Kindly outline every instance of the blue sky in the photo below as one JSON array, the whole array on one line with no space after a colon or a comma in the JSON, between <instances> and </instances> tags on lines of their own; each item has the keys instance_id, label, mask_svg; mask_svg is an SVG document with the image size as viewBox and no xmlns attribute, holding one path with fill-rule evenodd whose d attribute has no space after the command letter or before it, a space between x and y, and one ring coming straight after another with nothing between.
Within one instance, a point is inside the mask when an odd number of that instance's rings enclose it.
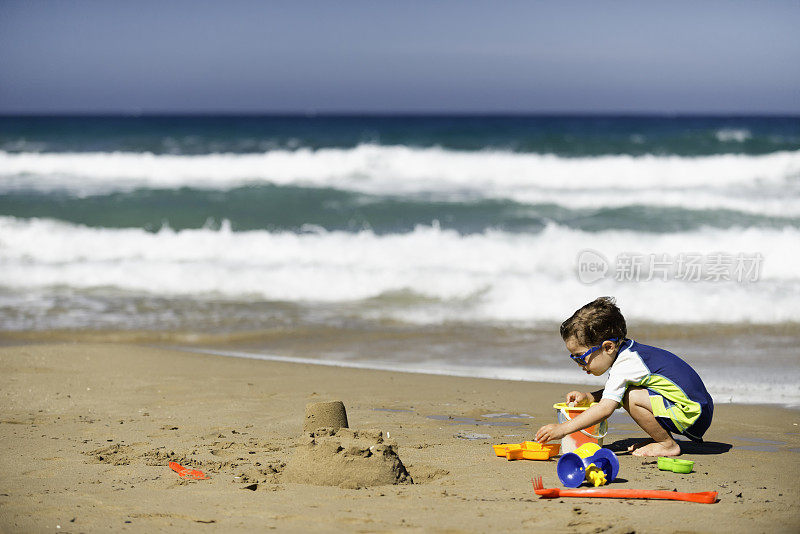
<instances>
[{"instance_id":1,"label":"blue sky","mask_svg":"<svg viewBox=\"0 0 800 534\"><path fill-rule=\"evenodd\" d=\"M800 113L800 1L609 2L331 1L322 2L194 1L2 1L0 10L0 112L125 112L455 112Z\"/></svg>"}]
</instances>

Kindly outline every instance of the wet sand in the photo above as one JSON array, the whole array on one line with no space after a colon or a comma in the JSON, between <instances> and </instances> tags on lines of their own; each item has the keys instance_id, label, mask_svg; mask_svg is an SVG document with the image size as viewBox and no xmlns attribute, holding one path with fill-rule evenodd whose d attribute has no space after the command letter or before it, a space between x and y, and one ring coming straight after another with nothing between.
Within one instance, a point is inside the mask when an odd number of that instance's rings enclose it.
<instances>
[{"instance_id":1,"label":"wet sand","mask_svg":"<svg viewBox=\"0 0 800 534\"><path fill-rule=\"evenodd\" d=\"M93 532L107 529L138 531L361 531L485 532L529 528L550 532L797 532L800 528L800 411L773 406L719 404L704 448L687 445L684 457L695 461L695 473L683 475L659 471L651 459L620 455L620 478L611 487L719 492L719 502L711 505L678 502L595 499L540 499L532 492L531 477L542 476L547 487L559 487L554 462L510 461L494 456L490 444L528 439L540 425L555 421L553 406L571 386L364 370L237 359L118 343L75 343L0 347L0 503L0 532ZM287 482L285 472L295 450L304 443L302 428L305 404L328 400L344 400L351 429L381 431L382 440L393 445L414 483L353 488ZM618 447L644 435L622 411L613 415L606 444ZM167 466L171 459L208 473L209 480L183 480Z\"/></svg>"}]
</instances>

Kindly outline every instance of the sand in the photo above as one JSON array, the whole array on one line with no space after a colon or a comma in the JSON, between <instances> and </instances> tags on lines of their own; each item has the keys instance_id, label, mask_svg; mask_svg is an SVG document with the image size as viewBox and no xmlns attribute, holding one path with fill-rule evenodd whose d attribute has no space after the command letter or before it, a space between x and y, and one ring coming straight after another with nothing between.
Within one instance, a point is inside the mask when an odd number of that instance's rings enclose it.
<instances>
[{"instance_id":1,"label":"sand","mask_svg":"<svg viewBox=\"0 0 800 534\"><path fill-rule=\"evenodd\" d=\"M773 406L719 404L704 448L687 447L684 457L695 461L695 472L687 475L659 471L653 461L621 454L620 479L612 487L719 492L719 502L712 505L676 502L591 499L540 499L532 492L531 477L541 475L547 487L558 486L554 462L510 461L494 456L490 444L529 439L539 426L556 420L552 406L571 386L385 372L235 359L135 345L75 343L0 347L0 532L190 531L211 532L270 530L293 532L497 532L525 529L553 532L800 532L800 411ZM306 404L340 399L346 406L350 430L339 436L325 435L346 445L322 447L357 456L394 453L409 476L369 481L355 488L293 481L291 463L300 461L326 479L344 468L329 460L337 451L313 456L303 425ZM617 447L643 435L625 413L612 416L607 444ZM208 480L184 480L168 467L170 460L208 473Z\"/></svg>"}]
</instances>

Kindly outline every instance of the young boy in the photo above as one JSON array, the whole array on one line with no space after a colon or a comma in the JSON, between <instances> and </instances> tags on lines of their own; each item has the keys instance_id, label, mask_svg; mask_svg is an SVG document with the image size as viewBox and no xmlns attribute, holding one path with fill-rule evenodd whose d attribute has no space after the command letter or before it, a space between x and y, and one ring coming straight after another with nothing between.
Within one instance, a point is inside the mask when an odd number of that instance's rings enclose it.
<instances>
[{"instance_id":1,"label":"young boy","mask_svg":"<svg viewBox=\"0 0 800 534\"><path fill-rule=\"evenodd\" d=\"M610 371L604 388L594 392L571 391L566 396L566 401L578 405L598 403L566 423L545 425L538 430L535 439L541 443L555 440L605 420L621 404L636 422L651 438L629 448L635 456L678 456L682 451L670 434L677 433L699 442L711 423L713 412L713 401L699 376L686 362L666 350L641 344L626 338L627 330L624 318L612 297L601 297L580 308L561 325L560 332L572 359L588 373L597 376Z\"/></svg>"}]
</instances>

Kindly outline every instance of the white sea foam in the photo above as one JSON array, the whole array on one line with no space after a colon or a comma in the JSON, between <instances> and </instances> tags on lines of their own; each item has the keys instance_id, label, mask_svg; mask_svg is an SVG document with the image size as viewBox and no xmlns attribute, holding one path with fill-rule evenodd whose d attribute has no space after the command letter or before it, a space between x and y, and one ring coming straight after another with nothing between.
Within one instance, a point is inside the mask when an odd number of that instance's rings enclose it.
<instances>
[{"instance_id":1,"label":"white sea foam","mask_svg":"<svg viewBox=\"0 0 800 534\"><path fill-rule=\"evenodd\" d=\"M797 320L800 316L799 229L732 229L649 235L626 231L584 232L553 225L536 235L488 231L482 234L464 235L434 227L419 227L411 233L379 236L369 232L270 233L266 231L232 232L229 227L149 233L139 229L97 229L48 220L25 220L0 216L0 285L15 290L40 292L44 288L65 287L80 290L107 288L152 295L299 302L353 302L407 291L426 299L402 305L364 306L365 317L386 317L413 323L436 323L444 321L519 321L560 320L593 295L615 294L631 319L671 322L739 322L772 323ZM587 287L576 276L577 255L582 249L593 249L611 260L621 253L760 253L763 257L759 281L751 283L659 281L623 282L610 277Z\"/></svg>"},{"instance_id":2,"label":"white sea foam","mask_svg":"<svg viewBox=\"0 0 800 534\"><path fill-rule=\"evenodd\" d=\"M143 153L0 153L0 191L27 189L43 191L64 190L80 196L141 188L176 188L184 186L213 189L227 189L248 184L264 183L326 187L380 195L436 194L446 199L480 198L506 198L528 203L554 203L576 207L613 206L640 204L704 209L725 208L765 214L800 215L800 204L796 200L800 191L800 152L779 152L758 156L729 154L700 157L618 155L580 158L495 151L462 152L437 148L413 148L402 146L361 145L351 149L277 150L259 154L159 155Z\"/></svg>"}]
</instances>

